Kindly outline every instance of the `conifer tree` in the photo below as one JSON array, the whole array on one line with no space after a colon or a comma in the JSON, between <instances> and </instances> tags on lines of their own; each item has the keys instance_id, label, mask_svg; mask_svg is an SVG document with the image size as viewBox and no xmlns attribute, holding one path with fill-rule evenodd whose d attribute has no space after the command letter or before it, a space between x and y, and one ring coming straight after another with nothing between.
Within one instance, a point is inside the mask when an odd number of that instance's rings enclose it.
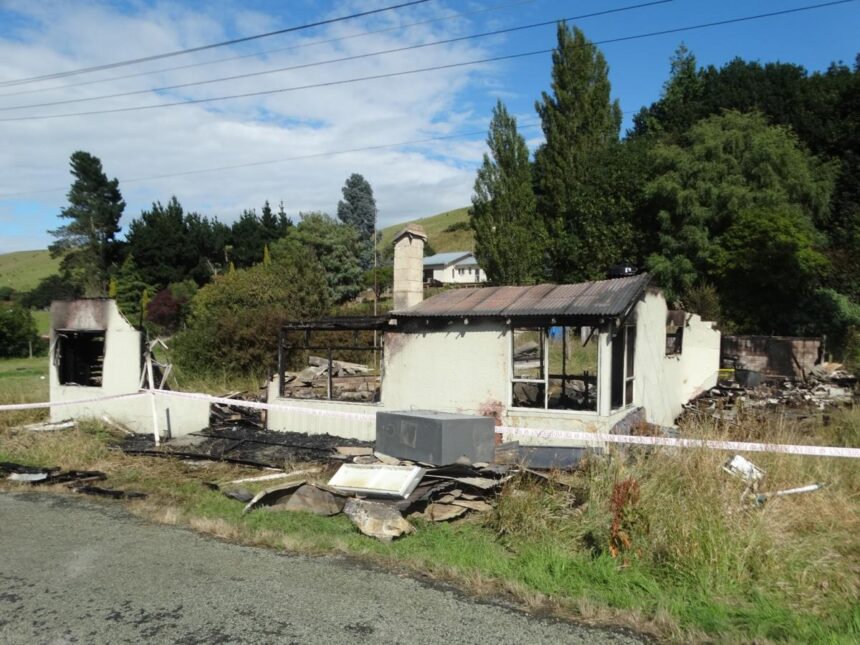
<instances>
[{"instance_id":1,"label":"conifer tree","mask_svg":"<svg viewBox=\"0 0 860 645\"><path fill-rule=\"evenodd\" d=\"M583 280L602 276L610 264L618 259L624 239L602 188L597 186L606 181L599 161L618 140L621 112L617 101L611 100L607 64L601 52L577 28L569 29L563 22L558 25L556 47L553 52L551 94L544 92L535 109L541 118L545 142L536 152L534 170L538 212L547 230L548 246L549 278L558 281Z\"/></svg>"},{"instance_id":2,"label":"conifer tree","mask_svg":"<svg viewBox=\"0 0 860 645\"><path fill-rule=\"evenodd\" d=\"M477 173L472 200L471 225L475 232L475 255L491 282L498 284L528 284L540 277L542 268L541 247L543 238L541 225L537 218L528 149L525 140L517 131L516 119L510 115L502 102L498 101L494 109L487 139L489 154L484 154L483 163Z\"/></svg>"},{"instance_id":3,"label":"conifer tree","mask_svg":"<svg viewBox=\"0 0 860 645\"><path fill-rule=\"evenodd\" d=\"M355 229L359 237L359 255L362 270L369 270L373 265L374 234L376 226L377 208L371 185L361 174L353 173L346 181L342 189L343 199L338 204L338 218L344 223Z\"/></svg>"},{"instance_id":4,"label":"conifer tree","mask_svg":"<svg viewBox=\"0 0 860 645\"><path fill-rule=\"evenodd\" d=\"M68 220L67 224L48 232L57 239L49 248L53 257L63 257L60 269L73 275L84 285L87 295L104 295L107 291L109 270L118 257L119 246L115 238L121 229L119 222L125 207L125 203L120 192L117 179L108 180L103 170L101 160L87 152L75 151L70 158L71 172L75 179L67 195L69 204L61 210L59 217Z\"/></svg>"}]
</instances>

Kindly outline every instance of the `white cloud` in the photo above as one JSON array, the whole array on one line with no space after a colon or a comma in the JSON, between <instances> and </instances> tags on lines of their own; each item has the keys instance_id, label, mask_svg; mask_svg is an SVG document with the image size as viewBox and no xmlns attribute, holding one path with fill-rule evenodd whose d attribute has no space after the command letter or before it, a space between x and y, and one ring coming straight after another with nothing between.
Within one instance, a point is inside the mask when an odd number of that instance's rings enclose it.
<instances>
[{"instance_id":1,"label":"white cloud","mask_svg":"<svg viewBox=\"0 0 860 645\"><path fill-rule=\"evenodd\" d=\"M474 84L492 80L492 67L451 69L373 81L220 102L143 111L61 119L0 123L0 194L70 185L68 159L73 150L84 149L100 157L109 176L127 179L321 153L486 129L488 115L476 114L457 100ZM335 211L343 182L352 171L364 174L375 188L381 226L469 204L475 168L485 147L481 138L475 142L453 139L398 149L382 149L150 181L121 183L129 219L155 200L164 201L175 193L186 208L232 221L242 209L283 200L290 214L303 210ZM304 22L296 16L272 16L219 5L206 15L169 2L138 6L122 12L103 4L60 3L47 6L24 2L12 6L35 26L10 38L0 37L0 78L21 78L203 44L245 33ZM179 71L4 98L0 95L0 106L79 98L231 75L432 41L478 30L466 20L458 19ZM492 55L479 40L167 92L21 111L0 112L0 117L29 113L74 112L217 96L434 66ZM447 15L457 10L431 3L407 14L391 12L366 21L268 39L253 46L264 50L416 21L416 16ZM124 68L19 87L0 87L1 93L134 73L141 67ZM234 50L218 50L148 63L141 69L155 69L227 56ZM64 192L20 198L56 214L65 200ZM357 5L339 5L330 10L331 15L347 13ZM3 246L19 245L11 238ZM49 218L44 228L56 226Z\"/></svg>"}]
</instances>

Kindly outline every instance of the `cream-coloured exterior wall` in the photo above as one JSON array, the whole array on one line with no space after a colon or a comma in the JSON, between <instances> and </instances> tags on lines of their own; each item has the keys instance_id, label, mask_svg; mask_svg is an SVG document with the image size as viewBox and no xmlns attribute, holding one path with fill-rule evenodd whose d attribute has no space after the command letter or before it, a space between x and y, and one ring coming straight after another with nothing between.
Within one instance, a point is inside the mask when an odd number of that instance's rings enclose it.
<instances>
[{"instance_id":1,"label":"cream-coloured exterior wall","mask_svg":"<svg viewBox=\"0 0 860 645\"><path fill-rule=\"evenodd\" d=\"M384 370L380 403L372 404L283 399L277 398L277 382L270 385L268 400L308 409L308 412L270 410L269 427L273 429L327 433L366 440L375 440L375 422L370 418L360 421L343 416L312 415L312 411L325 410L372 415L381 410L425 409L472 414L486 414L495 409L501 410L501 423L507 426L594 432L608 432L635 408L644 406L648 422L666 426L672 425L683 405L691 396L715 382L719 359L719 333L694 315L685 329L683 354L679 357L665 357L666 318L667 306L659 292L648 292L634 308L637 330L633 404L611 411L611 330L607 325L597 336L599 369L598 412L590 412L512 408L511 364L511 329L504 322L471 320L471 324L454 323L441 330L386 332ZM583 445L579 441L545 440L505 434L505 440L516 440L525 445Z\"/></svg>"},{"instance_id":2,"label":"cream-coloured exterior wall","mask_svg":"<svg viewBox=\"0 0 860 645\"><path fill-rule=\"evenodd\" d=\"M451 265L444 268L433 270L432 275L433 279L444 284L475 284L487 281L486 275L482 269L476 265L471 265L467 267L458 267L455 265ZM463 274L460 274L460 268L464 269ZM473 271L471 273L467 272L469 268Z\"/></svg>"},{"instance_id":3,"label":"cream-coloured exterior wall","mask_svg":"<svg viewBox=\"0 0 860 645\"><path fill-rule=\"evenodd\" d=\"M638 405L645 408L647 422L670 427L683 409L683 404L700 393L716 385L718 378L720 347L720 333L713 328L713 323L702 321L698 315L688 315L683 332L682 354L673 356L665 356L666 320L668 309L664 298L659 292L649 291L637 307L637 327L636 380L634 386L634 397Z\"/></svg>"},{"instance_id":4,"label":"cream-coloured exterior wall","mask_svg":"<svg viewBox=\"0 0 860 645\"><path fill-rule=\"evenodd\" d=\"M105 299L52 303L51 350L49 354L49 389L51 402L66 402L138 392L142 363L141 350L142 334L133 328L120 313L114 301ZM105 332L105 352L101 387L60 385L58 371L53 359L58 326L62 328ZM70 419L97 418L107 415L136 432L149 433L153 428L151 402L147 396L131 399L120 399L50 408L51 421ZM208 426L209 406L206 401L162 397L156 394L156 405L159 427L162 435L178 436L201 430Z\"/></svg>"}]
</instances>

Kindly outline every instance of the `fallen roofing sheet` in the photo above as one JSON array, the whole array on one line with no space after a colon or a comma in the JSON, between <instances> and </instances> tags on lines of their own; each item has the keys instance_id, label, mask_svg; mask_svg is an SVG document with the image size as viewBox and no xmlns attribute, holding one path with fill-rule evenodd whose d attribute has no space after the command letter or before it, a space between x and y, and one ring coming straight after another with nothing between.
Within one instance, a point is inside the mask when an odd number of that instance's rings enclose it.
<instances>
[{"instance_id":1,"label":"fallen roofing sheet","mask_svg":"<svg viewBox=\"0 0 860 645\"><path fill-rule=\"evenodd\" d=\"M530 316L615 316L624 314L648 286L650 279L648 273L630 277L563 285L545 284L530 286L507 286L449 290L427 299L411 308L392 312L392 317L459 317L466 316L507 317Z\"/></svg>"}]
</instances>

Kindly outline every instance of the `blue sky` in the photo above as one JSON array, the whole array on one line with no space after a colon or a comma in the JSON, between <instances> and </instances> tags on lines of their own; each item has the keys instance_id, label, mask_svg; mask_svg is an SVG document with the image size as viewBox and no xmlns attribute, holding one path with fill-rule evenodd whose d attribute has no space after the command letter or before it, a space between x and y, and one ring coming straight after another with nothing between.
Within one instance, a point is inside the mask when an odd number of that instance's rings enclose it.
<instances>
[{"instance_id":1,"label":"blue sky","mask_svg":"<svg viewBox=\"0 0 860 645\"><path fill-rule=\"evenodd\" d=\"M483 134L398 146L386 145L486 130L492 105L500 97L519 118L532 148L541 140L533 103L549 85L550 56L544 55L381 80L243 99L145 111L44 120L0 122L0 194L17 194L0 200L0 252L46 247L69 185L68 156L78 148L100 156L110 177L118 176L127 203L125 223L154 201L176 195L186 208L231 221L244 209L282 201L290 215L314 209L334 213L344 179L352 172L363 173L375 188L382 226L469 204L474 172L484 150ZM0 82L175 50L393 4L394 0L323 2L46 2L0 1ZM110 71L0 89L0 107L82 98L259 71L428 42L636 4L636 0L597 1L495 0L460 2L432 0L419 6L239 45ZM733 58L799 63L810 70L822 70L835 60L852 64L860 46L860 1L808 12L600 46L609 63L613 94L620 100L627 128L632 112L659 97L673 51L683 40L702 65L720 65ZM325 82L551 48L556 28L548 26L504 35L200 87L54 107L0 111L0 118L152 104ZM814 4L815 0L678 1L575 22L595 41ZM288 159L279 163L157 179L146 178L224 166ZM180 70L157 71L169 67L241 55L256 54L246 58ZM113 77L146 71L153 74L123 79ZM332 156L329 152L385 146Z\"/></svg>"}]
</instances>

